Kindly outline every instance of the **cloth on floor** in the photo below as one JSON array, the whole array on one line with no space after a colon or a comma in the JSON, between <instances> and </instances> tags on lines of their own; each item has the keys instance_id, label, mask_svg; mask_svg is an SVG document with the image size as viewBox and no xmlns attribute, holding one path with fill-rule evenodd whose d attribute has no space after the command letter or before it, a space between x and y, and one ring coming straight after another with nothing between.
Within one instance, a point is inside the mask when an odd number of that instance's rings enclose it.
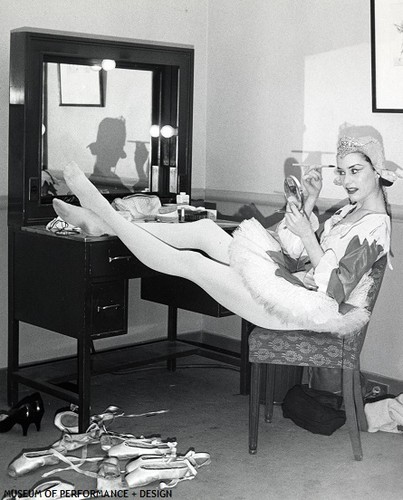
<instances>
[{"instance_id":1,"label":"cloth on floor","mask_svg":"<svg viewBox=\"0 0 403 500\"><path fill-rule=\"evenodd\" d=\"M403 393L395 398L389 398L371 403L366 403L364 407L368 425L368 432L375 432L380 431L396 433L403 433Z\"/></svg>"}]
</instances>

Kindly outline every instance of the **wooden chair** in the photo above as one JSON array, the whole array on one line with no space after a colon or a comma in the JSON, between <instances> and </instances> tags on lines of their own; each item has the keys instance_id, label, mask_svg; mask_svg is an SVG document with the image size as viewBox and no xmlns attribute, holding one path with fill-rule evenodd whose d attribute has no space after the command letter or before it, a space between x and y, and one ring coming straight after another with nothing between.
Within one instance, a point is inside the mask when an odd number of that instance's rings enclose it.
<instances>
[{"instance_id":1,"label":"wooden chair","mask_svg":"<svg viewBox=\"0 0 403 500\"><path fill-rule=\"evenodd\" d=\"M251 376L249 410L249 452L254 455L257 451L261 373L263 368L267 372L265 400L265 422L271 422L273 413L274 377L275 365L311 366L316 367L337 368L342 370L342 386L346 419L354 456L356 460L362 460L362 452L360 431L367 431L367 424L364 412L360 375L360 355L368 325L355 335L347 338L340 338L330 333L320 333L308 331L288 331L272 330L255 327L249 337L249 360L251 364ZM374 281L368 296L368 309L372 311L378 295L386 266L386 256L378 260L374 265L371 271L371 275Z\"/></svg>"}]
</instances>

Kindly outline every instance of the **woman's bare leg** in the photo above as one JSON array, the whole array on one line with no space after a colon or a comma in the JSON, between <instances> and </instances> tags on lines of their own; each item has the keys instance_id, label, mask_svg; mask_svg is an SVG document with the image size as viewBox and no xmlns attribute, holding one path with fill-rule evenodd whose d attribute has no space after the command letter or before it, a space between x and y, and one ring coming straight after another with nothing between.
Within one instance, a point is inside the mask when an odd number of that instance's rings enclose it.
<instances>
[{"instance_id":1,"label":"woman's bare leg","mask_svg":"<svg viewBox=\"0 0 403 500\"><path fill-rule=\"evenodd\" d=\"M98 214L140 261L152 269L167 274L181 277L191 280L202 288L218 302L237 315L253 323L266 328L285 328L288 327L267 313L263 306L257 303L243 283L239 274L230 266L216 262L196 252L172 247L145 230L142 224L133 224L121 217L110 205L107 201L88 180L78 167L70 167L65 169L65 179L70 188L79 199L84 208L92 207L94 211Z\"/></svg>"},{"instance_id":2,"label":"woman's bare leg","mask_svg":"<svg viewBox=\"0 0 403 500\"><path fill-rule=\"evenodd\" d=\"M178 248L196 249L204 251L212 258L221 262L228 264L229 262L228 250L232 237L211 220L207 219L203 219L195 222L184 224L142 223L142 228L167 243ZM56 212L62 219L71 224L79 227L89 234L97 236L104 234L108 234L115 235L115 231L96 213L88 208L71 205L55 198L53 205Z\"/></svg>"}]
</instances>

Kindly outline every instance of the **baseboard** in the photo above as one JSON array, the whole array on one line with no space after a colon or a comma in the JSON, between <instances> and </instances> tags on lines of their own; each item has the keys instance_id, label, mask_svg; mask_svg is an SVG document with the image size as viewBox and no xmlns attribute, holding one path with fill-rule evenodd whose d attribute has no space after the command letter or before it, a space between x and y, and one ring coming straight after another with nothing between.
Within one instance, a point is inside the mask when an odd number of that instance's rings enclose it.
<instances>
[{"instance_id":1,"label":"baseboard","mask_svg":"<svg viewBox=\"0 0 403 500\"><path fill-rule=\"evenodd\" d=\"M366 381L371 381L371 385L381 384L379 386L388 386L388 393L396 396L403 393L403 380L400 380L369 372L362 371Z\"/></svg>"}]
</instances>

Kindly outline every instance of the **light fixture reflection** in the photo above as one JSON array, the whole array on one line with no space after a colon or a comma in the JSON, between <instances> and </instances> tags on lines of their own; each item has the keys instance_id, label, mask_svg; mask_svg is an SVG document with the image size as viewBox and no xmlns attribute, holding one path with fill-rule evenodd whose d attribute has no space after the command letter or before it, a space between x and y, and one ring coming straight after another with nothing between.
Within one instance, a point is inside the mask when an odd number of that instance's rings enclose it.
<instances>
[{"instance_id":1,"label":"light fixture reflection","mask_svg":"<svg viewBox=\"0 0 403 500\"><path fill-rule=\"evenodd\" d=\"M177 135L177 129L169 125L166 125L161 128L161 135L165 138L170 138L176 135Z\"/></svg>"},{"instance_id":2,"label":"light fixture reflection","mask_svg":"<svg viewBox=\"0 0 403 500\"><path fill-rule=\"evenodd\" d=\"M110 59L103 59L102 62L102 69L106 70L104 71L109 71L115 69L116 67L116 63L114 60Z\"/></svg>"},{"instance_id":3,"label":"light fixture reflection","mask_svg":"<svg viewBox=\"0 0 403 500\"><path fill-rule=\"evenodd\" d=\"M150 135L155 138L159 136L160 132L160 127L157 125L152 125L150 128Z\"/></svg>"},{"instance_id":4,"label":"light fixture reflection","mask_svg":"<svg viewBox=\"0 0 403 500\"><path fill-rule=\"evenodd\" d=\"M46 127L43 123L42 126L41 131L42 135L45 135L46 131Z\"/></svg>"},{"instance_id":5,"label":"light fixture reflection","mask_svg":"<svg viewBox=\"0 0 403 500\"><path fill-rule=\"evenodd\" d=\"M95 64L91 66L91 68L92 70L97 72L101 71L102 68L101 65L97 64Z\"/></svg>"}]
</instances>

